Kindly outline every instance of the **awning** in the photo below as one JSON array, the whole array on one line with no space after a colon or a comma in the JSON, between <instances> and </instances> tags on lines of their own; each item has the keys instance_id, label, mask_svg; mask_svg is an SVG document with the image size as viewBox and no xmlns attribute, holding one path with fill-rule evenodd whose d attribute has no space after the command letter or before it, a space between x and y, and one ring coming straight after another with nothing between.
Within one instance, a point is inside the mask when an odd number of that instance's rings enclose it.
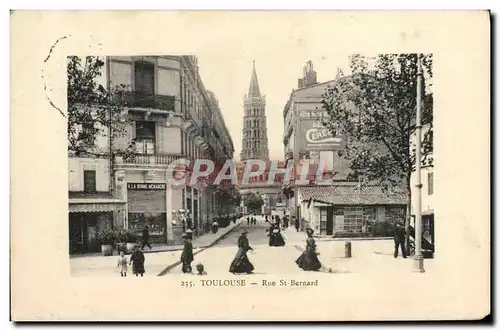
<instances>
[{"instance_id":1,"label":"awning","mask_svg":"<svg viewBox=\"0 0 500 331\"><path fill-rule=\"evenodd\" d=\"M84 212L82 213L91 212L107 212L120 211L124 209L125 202L117 199L69 199L69 212L71 213Z\"/></svg>"}]
</instances>

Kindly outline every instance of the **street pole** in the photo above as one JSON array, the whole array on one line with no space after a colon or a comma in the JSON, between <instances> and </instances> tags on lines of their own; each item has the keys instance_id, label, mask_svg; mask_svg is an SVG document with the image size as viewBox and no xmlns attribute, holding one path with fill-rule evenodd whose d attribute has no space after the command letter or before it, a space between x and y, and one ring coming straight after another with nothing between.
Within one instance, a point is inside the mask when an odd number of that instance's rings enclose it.
<instances>
[{"instance_id":1,"label":"street pole","mask_svg":"<svg viewBox=\"0 0 500 331\"><path fill-rule=\"evenodd\" d=\"M421 131L422 127L421 122L421 107L422 75L421 54L417 54L417 79L416 122L416 177L417 185L416 183L417 192L415 214L415 244L414 267L414 272L425 273L423 262L423 258L421 249L422 235L422 223L421 218L422 200L421 167Z\"/></svg>"}]
</instances>

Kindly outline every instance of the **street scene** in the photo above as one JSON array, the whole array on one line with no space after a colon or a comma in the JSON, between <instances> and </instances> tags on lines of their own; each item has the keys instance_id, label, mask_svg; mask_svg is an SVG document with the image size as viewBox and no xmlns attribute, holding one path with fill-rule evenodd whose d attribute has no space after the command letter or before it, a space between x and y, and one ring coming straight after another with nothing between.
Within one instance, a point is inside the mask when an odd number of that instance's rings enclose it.
<instances>
[{"instance_id":1,"label":"street scene","mask_svg":"<svg viewBox=\"0 0 500 331\"><path fill-rule=\"evenodd\" d=\"M240 277L255 275L300 275L314 273L323 278L335 274L432 272L435 252L433 190L432 54L382 54L369 57L354 53L346 59L347 65L334 66L336 74L321 82L312 59L302 64L302 71L279 96L266 95L263 86L270 87L268 74L266 84L261 84L256 61L247 64L244 90L237 96L212 91L203 78L203 66L216 65L206 58L202 61L196 56L146 56L68 57L68 134L69 192L68 244L71 274L75 277L173 277L185 275ZM228 99L239 105L238 116L227 116Z\"/></svg>"}]
</instances>

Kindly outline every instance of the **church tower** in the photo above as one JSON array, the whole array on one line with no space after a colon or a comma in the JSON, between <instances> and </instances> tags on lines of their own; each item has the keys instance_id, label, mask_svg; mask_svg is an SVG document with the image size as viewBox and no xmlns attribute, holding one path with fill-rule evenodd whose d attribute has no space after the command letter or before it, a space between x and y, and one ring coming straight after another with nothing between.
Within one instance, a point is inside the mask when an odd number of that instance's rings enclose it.
<instances>
[{"instance_id":1,"label":"church tower","mask_svg":"<svg viewBox=\"0 0 500 331\"><path fill-rule=\"evenodd\" d=\"M255 61L253 63L253 69L248 93L244 99L244 113L242 139L242 150L240 154L240 158L243 162L248 159L259 159L268 160L269 156L267 133L267 129L265 109L265 96L261 95L256 72Z\"/></svg>"}]
</instances>

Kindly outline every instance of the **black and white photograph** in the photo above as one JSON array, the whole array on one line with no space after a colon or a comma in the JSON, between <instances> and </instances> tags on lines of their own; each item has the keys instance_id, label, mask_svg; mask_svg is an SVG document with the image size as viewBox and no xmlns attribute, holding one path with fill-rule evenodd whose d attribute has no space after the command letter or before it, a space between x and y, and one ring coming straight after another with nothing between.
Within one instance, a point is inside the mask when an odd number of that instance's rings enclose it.
<instances>
[{"instance_id":1,"label":"black and white photograph","mask_svg":"<svg viewBox=\"0 0 500 331\"><path fill-rule=\"evenodd\" d=\"M68 308L59 317L157 319L282 320L400 320L460 316L471 301L477 302L471 317L480 319L488 314L485 285L475 283L488 268L489 209L476 207L489 201L486 177L489 117L486 105L475 103L475 116L464 117L462 107L471 107L488 85L487 53L490 38L478 38L463 52L452 26L472 26L467 41L487 30L488 15L468 13L384 13L284 12L161 12L125 15L109 12L51 15L59 24L80 16L80 34L51 34L37 44L42 58L40 99L47 117L44 127L29 131L42 116L27 119L24 108L12 122L29 121L23 132L30 132L37 155L29 160L44 166L23 178L23 182L36 178L40 183L18 185L37 189L37 199L46 199L43 208L32 208L32 222L19 223L13 235L28 234L19 245L19 264L28 240L32 249L49 257L53 270L44 273L55 285L59 281L83 308L74 316ZM108 36L104 26L87 33L85 21L110 19ZM19 164L25 167L24 140L17 139ZM476 179L464 175L471 163L478 167ZM152 308L134 311L134 301L147 302ZM20 13L16 25L24 27L30 13ZM65 299L49 305L56 315ZM283 306L275 312L271 298L278 298ZM451 73L471 83L459 86ZM472 224L464 210L478 212ZM475 70L463 65L465 60L478 65ZM127 306L120 312L113 297ZM463 131L475 121L476 131ZM19 306L23 319L31 314ZM182 309L197 300L193 310ZM105 298L87 303L90 296ZM448 20L449 28L438 23ZM36 229L27 227L36 220ZM429 26L420 26L428 18Z\"/></svg>"},{"instance_id":2,"label":"black and white photograph","mask_svg":"<svg viewBox=\"0 0 500 331\"><path fill-rule=\"evenodd\" d=\"M290 94L281 99L282 108L268 107L281 98L265 94L264 86L276 84L266 71L259 76L270 80L260 85L256 60L246 63L248 88L240 93L241 100L240 123L225 118L221 107L238 99L233 93L216 95L203 80L203 65L219 72L217 59L200 60L197 56L68 56L68 78L69 250L72 274L76 276L119 276L123 268L120 264L116 273L111 272L116 256L133 265L140 263L141 275L154 276L196 272L192 264L201 263L212 275L228 273L294 274L302 271L355 272L386 271L410 269L409 261L414 259L417 270L424 272L422 259L427 258L432 269L435 250L433 195L433 54L403 54L351 55L340 63L348 63L344 68L320 58L321 68L335 67L333 78L316 71L312 60L297 64L297 80L289 84ZM281 123L266 124L268 118L282 117ZM239 152L233 141L241 142ZM138 263L134 258L138 253L142 258Z\"/></svg>"}]
</instances>

